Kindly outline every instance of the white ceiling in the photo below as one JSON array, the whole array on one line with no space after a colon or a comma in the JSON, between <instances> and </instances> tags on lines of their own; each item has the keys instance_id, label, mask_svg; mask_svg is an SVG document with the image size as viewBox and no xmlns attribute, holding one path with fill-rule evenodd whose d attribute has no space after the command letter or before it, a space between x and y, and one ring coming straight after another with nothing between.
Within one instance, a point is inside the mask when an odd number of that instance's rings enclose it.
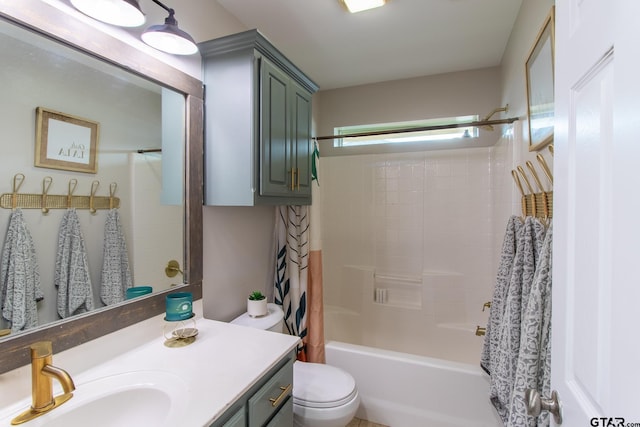
<instances>
[{"instance_id":1,"label":"white ceiling","mask_svg":"<svg viewBox=\"0 0 640 427\"><path fill-rule=\"evenodd\" d=\"M336 0L216 0L247 27L259 29L278 49L324 89L338 88L383 81L489 67L499 65L522 0L390 0L386 6L355 14L347 13Z\"/></svg>"}]
</instances>

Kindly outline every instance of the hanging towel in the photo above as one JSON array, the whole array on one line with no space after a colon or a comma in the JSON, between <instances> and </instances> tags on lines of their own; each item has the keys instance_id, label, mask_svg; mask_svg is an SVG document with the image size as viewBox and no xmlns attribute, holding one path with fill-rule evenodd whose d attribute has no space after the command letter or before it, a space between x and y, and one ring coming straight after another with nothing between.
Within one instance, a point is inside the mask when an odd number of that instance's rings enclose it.
<instances>
[{"instance_id":1,"label":"hanging towel","mask_svg":"<svg viewBox=\"0 0 640 427\"><path fill-rule=\"evenodd\" d=\"M527 217L518 241L504 306L504 312L497 331L493 329L492 334L497 332L498 345L492 355L490 382L490 399L504 423L508 422L510 401L515 379L515 373L519 352L521 323L522 315L527 304L530 291L544 239L545 227L537 218Z\"/></svg>"},{"instance_id":2,"label":"hanging towel","mask_svg":"<svg viewBox=\"0 0 640 427\"><path fill-rule=\"evenodd\" d=\"M11 329L12 333L38 326L37 302L43 299L44 295L41 290L39 268L36 255L34 242L25 222L21 209L15 209L11 215L1 257L0 266L0 307L2 311L2 317L11 323Z\"/></svg>"},{"instance_id":3,"label":"hanging towel","mask_svg":"<svg viewBox=\"0 0 640 427\"><path fill-rule=\"evenodd\" d=\"M58 291L57 302L58 315L62 318L88 311L93 310L93 296L85 243L82 235L78 216L75 209L68 209L64 215L60 227L58 238L58 248L55 267L54 283Z\"/></svg>"},{"instance_id":4,"label":"hanging towel","mask_svg":"<svg viewBox=\"0 0 640 427\"><path fill-rule=\"evenodd\" d=\"M101 278L101 286L100 293L102 302L106 305L114 304L125 299L126 290L132 286L132 281L128 257L127 247L121 225L119 213L117 209L111 209L107 214L104 231L103 264Z\"/></svg>"},{"instance_id":5,"label":"hanging towel","mask_svg":"<svg viewBox=\"0 0 640 427\"><path fill-rule=\"evenodd\" d=\"M285 324L289 334L298 336L303 339L307 334L306 320L307 316L307 296L309 237L308 206L277 206L276 211L275 238L276 245L275 288L275 303L283 307Z\"/></svg>"},{"instance_id":6,"label":"hanging towel","mask_svg":"<svg viewBox=\"0 0 640 427\"><path fill-rule=\"evenodd\" d=\"M517 427L546 427L550 424L549 414L546 410L537 418L528 415L524 396L526 390L530 388L539 391L542 396L549 396L551 392L550 378L551 368L551 301L552 279L552 242L553 238L552 225L550 225L546 233L540 256L540 260L534 278L526 308L523 314L519 354L517 363L516 372L509 413L509 419L508 426Z\"/></svg>"},{"instance_id":7,"label":"hanging towel","mask_svg":"<svg viewBox=\"0 0 640 427\"><path fill-rule=\"evenodd\" d=\"M501 258L499 263L490 310L489 319L486 328L483 348L481 356L481 366L489 375L492 371L491 363L495 360L494 359L499 341L499 331L503 316L509 282L515 257L517 244L521 235L522 225L522 220L517 216L511 216L508 220L502 246Z\"/></svg>"}]
</instances>

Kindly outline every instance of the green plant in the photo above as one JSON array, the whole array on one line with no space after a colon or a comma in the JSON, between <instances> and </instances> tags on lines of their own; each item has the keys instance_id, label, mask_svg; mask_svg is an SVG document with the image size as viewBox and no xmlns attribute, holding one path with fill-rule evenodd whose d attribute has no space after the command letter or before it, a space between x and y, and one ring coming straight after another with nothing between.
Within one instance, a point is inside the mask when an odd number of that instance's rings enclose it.
<instances>
[{"instance_id":1,"label":"green plant","mask_svg":"<svg viewBox=\"0 0 640 427\"><path fill-rule=\"evenodd\" d=\"M261 300L265 299L265 296L259 291L253 291L249 296L249 300Z\"/></svg>"}]
</instances>

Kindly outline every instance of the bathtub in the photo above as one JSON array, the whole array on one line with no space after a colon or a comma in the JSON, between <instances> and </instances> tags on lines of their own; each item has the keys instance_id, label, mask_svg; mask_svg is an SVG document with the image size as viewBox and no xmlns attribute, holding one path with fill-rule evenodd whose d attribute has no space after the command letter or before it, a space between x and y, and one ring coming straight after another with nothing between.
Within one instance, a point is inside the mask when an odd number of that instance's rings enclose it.
<instances>
[{"instance_id":1,"label":"bathtub","mask_svg":"<svg viewBox=\"0 0 640 427\"><path fill-rule=\"evenodd\" d=\"M326 360L328 364L341 368L350 373L355 378L361 398L361 403L356 417L393 427L498 427L503 425L488 399L488 377L478 366L334 341L328 341L326 345Z\"/></svg>"}]
</instances>

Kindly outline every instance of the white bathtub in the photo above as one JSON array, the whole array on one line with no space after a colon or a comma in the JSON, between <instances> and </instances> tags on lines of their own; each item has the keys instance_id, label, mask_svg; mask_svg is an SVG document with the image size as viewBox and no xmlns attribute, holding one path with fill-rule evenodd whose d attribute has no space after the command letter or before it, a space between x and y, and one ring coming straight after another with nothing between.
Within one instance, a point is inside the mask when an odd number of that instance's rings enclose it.
<instances>
[{"instance_id":1,"label":"white bathtub","mask_svg":"<svg viewBox=\"0 0 640 427\"><path fill-rule=\"evenodd\" d=\"M488 398L488 376L477 366L339 342L331 341L326 344L326 358L328 364L342 368L354 376L362 401L356 417L394 427L498 427L502 425Z\"/></svg>"}]
</instances>

